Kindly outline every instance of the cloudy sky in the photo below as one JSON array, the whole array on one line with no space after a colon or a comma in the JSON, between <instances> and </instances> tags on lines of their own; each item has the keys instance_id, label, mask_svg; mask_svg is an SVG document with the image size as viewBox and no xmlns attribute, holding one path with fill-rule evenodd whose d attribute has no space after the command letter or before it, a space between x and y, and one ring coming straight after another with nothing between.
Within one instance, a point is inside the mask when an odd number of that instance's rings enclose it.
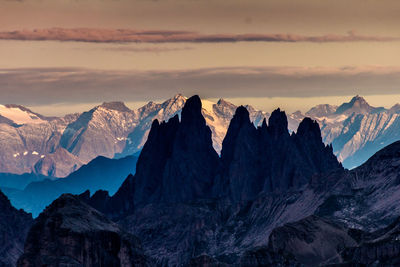
<instances>
[{"instance_id":1,"label":"cloudy sky","mask_svg":"<svg viewBox=\"0 0 400 267\"><path fill-rule=\"evenodd\" d=\"M333 1L311 0L75 0L0 0L0 102L24 104L48 115L57 115L67 112L81 111L103 101L122 100L135 107L149 100L161 100L179 93L187 95L198 94L205 98L217 99L222 97L239 104L249 103L267 111L278 106L291 111L299 109L304 110L317 103L340 103L357 94L363 95L371 104L388 107L400 101L400 15L400 0L339 0Z\"/></svg>"}]
</instances>

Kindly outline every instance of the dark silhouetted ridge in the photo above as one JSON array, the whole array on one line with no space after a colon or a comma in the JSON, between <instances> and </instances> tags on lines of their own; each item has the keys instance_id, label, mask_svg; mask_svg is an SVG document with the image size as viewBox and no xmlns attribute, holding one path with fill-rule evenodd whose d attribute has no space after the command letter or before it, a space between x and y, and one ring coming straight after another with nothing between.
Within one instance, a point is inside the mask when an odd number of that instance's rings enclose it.
<instances>
[{"instance_id":1,"label":"dark silhouetted ridge","mask_svg":"<svg viewBox=\"0 0 400 267\"><path fill-rule=\"evenodd\" d=\"M221 154L222 170L221 178L217 179L218 192L226 188L230 197L234 200L252 200L261 192L285 191L289 189L298 189L307 184L314 174L336 170L340 170L341 166L333 154L331 147L326 147L322 141L319 125L313 120L306 118L301 122L297 134L289 135L287 128L287 119L285 113L279 109L275 110L271 115L268 126L264 120L262 124L257 130L249 120L248 113L239 107L229 126L227 134L224 140Z\"/></svg>"},{"instance_id":2,"label":"dark silhouetted ridge","mask_svg":"<svg viewBox=\"0 0 400 267\"><path fill-rule=\"evenodd\" d=\"M314 174L342 169L331 150L323 144L318 124L310 119L306 119L300 124L298 134L289 135L287 116L279 108L270 115L268 126L265 120L260 127L256 128L250 119L248 110L242 106L237 108L229 126L223 144L220 159L212 146L211 132L201 112L201 102L199 96L193 96L187 100L181 115L181 122L177 115L166 122L154 121L148 137L137 163L136 174L128 177L115 195L110 198L104 194L95 194L96 200L92 196L93 205L117 218L149 203L182 203L215 198L227 198L233 201L252 200L262 193L299 189L308 183ZM103 198L107 204L100 203Z\"/></svg>"}]
</instances>

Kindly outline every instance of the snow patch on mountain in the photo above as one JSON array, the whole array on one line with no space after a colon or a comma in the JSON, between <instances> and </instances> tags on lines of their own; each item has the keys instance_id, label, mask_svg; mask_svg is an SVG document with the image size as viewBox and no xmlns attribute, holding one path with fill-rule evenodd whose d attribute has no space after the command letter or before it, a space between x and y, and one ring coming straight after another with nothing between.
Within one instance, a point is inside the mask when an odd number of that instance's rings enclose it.
<instances>
[{"instance_id":1,"label":"snow patch on mountain","mask_svg":"<svg viewBox=\"0 0 400 267\"><path fill-rule=\"evenodd\" d=\"M46 122L37 116L37 115L25 110L21 110L20 108L14 107L9 107L2 105L0 105L0 115L12 121L17 124L21 125L22 124L27 124L29 123L34 124L38 124Z\"/></svg>"}]
</instances>

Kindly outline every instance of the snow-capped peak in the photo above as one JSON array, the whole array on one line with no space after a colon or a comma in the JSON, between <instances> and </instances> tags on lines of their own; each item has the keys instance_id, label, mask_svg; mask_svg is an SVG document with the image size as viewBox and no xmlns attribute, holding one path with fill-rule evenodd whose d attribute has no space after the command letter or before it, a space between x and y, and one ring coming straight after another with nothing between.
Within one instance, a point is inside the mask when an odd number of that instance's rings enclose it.
<instances>
[{"instance_id":1,"label":"snow-capped peak","mask_svg":"<svg viewBox=\"0 0 400 267\"><path fill-rule=\"evenodd\" d=\"M13 122L13 123L21 125L22 124L36 124L45 122L39 115L32 112L28 109L21 106L15 105L0 105L0 116L1 116Z\"/></svg>"},{"instance_id":2,"label":"snow-capped peak","mask_svg":"<svg viewBox=\"0 0 400 267\"><path fill-rule=\"evenodd\" d=\"M182 100L186 101L187 99L188 98L183 95L179 93L180 94L177 94L169 100L178 101L182 101Z\"/></svg>"},{"instance_id":3,"label":"snow-capped peak","mask_svg":"<svg viewBox=\"0 0 400 267\"><path fill-rule=\"evenodd\" d=\"M211 113L213 112L213 107L215 104L214 102L207 100L202 100L202 108L208 112Z\"/></svg>"},{"instance_id":4,"label":"snow-capped peak","mask_svg":"<svg viewBox=\"0 0 400 267\"><path fill-rule=\"evenodd\" d=\"M321 104L311 108L310 110L305 113L306 116L313 117L323 117L332 115L336 110L338 107L333 105L327 104Z\"/></svg>"}]
</instances>

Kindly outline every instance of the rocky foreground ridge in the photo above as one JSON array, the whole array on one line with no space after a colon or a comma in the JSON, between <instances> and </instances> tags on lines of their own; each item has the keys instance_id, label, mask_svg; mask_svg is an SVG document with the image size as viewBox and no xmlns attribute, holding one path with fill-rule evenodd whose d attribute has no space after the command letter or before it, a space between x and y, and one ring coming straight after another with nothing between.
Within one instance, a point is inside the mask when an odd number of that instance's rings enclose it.
<instances>
[{"instance_id":1,"label":"rocky foreground ridge","mask_svg":"<svg viewBox=\"0 0 400 267\"><path fill-rule=\"evenodd\" d=\"M123 231L119 226L108 219L103 215L71 195L62 195L62 196L55 201L38 217L30 230L26 241L24 253L18 260L17 266L134 266L148 266L148 258L143 254L140 242L137 238Z\"/></svg>"}]
</instances>

